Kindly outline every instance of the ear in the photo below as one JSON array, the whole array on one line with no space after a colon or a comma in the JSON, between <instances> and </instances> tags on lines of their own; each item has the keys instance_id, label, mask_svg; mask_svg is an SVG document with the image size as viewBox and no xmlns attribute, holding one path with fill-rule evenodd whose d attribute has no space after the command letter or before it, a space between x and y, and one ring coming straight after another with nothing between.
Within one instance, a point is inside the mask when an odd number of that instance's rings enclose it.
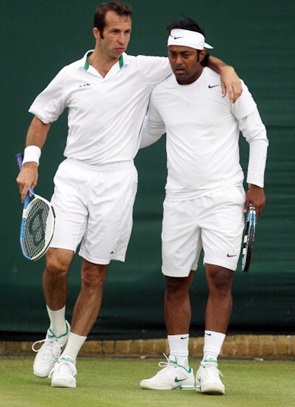
<instances>
[{"instance_id":1,"label":"ear","mask_svg":"<svg viewBox=\"0 0 295 407\"><path fill-rule=\"evenodd\" d=\"M100 38L100 33L97 27L94 27L92 31L94 36L96 40L99 38Z\"/></svg>"},{"instance_id":2,"label":"ear","mask_svg":"<svg viewBox=\"0 0 295 407\"><path fill-rule=\"evenodd\" d=\"M205 49L201 50L199 52L199 62L202 62L204 59L207 53L207 50Z\"/></svg>"}]
</instances>

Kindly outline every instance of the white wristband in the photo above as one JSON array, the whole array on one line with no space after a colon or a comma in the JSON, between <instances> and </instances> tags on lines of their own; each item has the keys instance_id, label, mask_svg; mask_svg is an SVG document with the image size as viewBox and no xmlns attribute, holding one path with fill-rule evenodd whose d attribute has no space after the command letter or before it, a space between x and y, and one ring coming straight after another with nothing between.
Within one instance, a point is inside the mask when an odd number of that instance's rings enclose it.
<instances>
[{"instance_id":1,"label":"white wristband","mask_svg":"<svg viewBox=\"0 0 295 407\"><path fill-rule=\"evenodd\" d=\"M41 150L39 147L32 145L25 148L24 153L23 164L27 162L36 162L39 166L39 161L41 154Z\"/></svg>"}]
</instances>

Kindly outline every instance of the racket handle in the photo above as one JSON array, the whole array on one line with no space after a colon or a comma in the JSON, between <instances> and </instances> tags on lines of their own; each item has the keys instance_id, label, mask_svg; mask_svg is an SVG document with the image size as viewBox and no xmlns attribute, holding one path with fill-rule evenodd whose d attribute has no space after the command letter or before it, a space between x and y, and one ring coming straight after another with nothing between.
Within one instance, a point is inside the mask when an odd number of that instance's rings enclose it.
<instances>
[{"instance_id":1,"label":"racket handle","mask_svg":"<svg viewBox=\"0 0 295 407\"><path fill-rule=\"evenodd\" d=\"M18 153L17 155L16 153L16 159L19 171L20 170L21 170L23 159L23 155L22 153Z\"/></svg>"}]
</instances>

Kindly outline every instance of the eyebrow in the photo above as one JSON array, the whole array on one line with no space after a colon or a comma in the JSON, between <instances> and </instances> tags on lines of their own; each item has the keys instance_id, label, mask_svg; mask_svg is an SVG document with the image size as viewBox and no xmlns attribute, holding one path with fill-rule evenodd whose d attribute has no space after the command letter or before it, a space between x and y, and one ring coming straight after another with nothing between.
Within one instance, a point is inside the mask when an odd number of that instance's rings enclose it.
<instances>
[{"instance_id":1,"label":"eyebrow","mask_svg":"<svg viewBox=\"0 0 295 407\"><path fill-rule=\"evenodd\" d=\"M192 54L195 52L188 50L182 51L178 51L168 50L168 53L173 54Z\"/></svg>"}]
</instances>

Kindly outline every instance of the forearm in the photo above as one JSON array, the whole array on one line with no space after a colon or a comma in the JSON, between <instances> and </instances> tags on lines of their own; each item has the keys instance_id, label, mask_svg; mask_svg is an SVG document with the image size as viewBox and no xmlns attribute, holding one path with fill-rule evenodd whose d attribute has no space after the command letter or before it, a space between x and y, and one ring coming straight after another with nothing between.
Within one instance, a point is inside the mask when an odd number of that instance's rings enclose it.
<instances>
[{"instance_id":1,"label":"forearm","mask_svg":"<svg viewBox=\"0 0 295 407\"><path fill-rule=\"evenodd\" d=\"M38 177L38 170L39 158L41 153L41 149L45 143L50 126L50 124L46 124L36 117L34 117L29 127L26 138L26 146L24 156L23 164L20 172L17 178L17 182L19 186L19 190L21 195L21 200L24 201L26 195L27 195L29 188L33 188L37 185Z\"/></svg>"},{"instance_id":2,"label":"forearm","mask_svg":"<svg viewBox=\"0 0 295 407\"><path fill-rule=\"evenodd\" d=\"M225 63L221 60L217 58L210 55L208 61L208 65L211 69L220 74L220 78L223 98L227 93L229 99L231 103L235 103L235 102L241 95L243 90L241 82L233 67Z\"/></svg>"},{"instance_id":3,"label":"forearm","mask_svg":"<svg viewBox=\"0 0 295 407\"><path fill-rule=\"evenodd\" d=\"M264 184L264 176L266 164L268 144L269 144L264 124L263 124L257 109L255 109L251 114L244 118L239 121L239 127L243 135L246 139L249 144L249 157L247 177L247 184L253 184L259 187L263 188Z\"/></svg>"},{"instance_id":4,"label":"forearm","mask_svg":"<svg viewBox=\"0 0 295 407\"><path fill-rule=\"evenodd\" d=\"M143 125L140 135L139 149L141 149L149 146L153 144L161 138L162 134L164 134L165 130L165 129L164 125L153 125L149 122L147 118L146 118Z\"/></svg>"},{"instance_id":5,"label":"forearm","mask_svg":"<svg viewBox=\"0 0 295 407\"><path fill-rule=\"evenodd\" d=\"M234 72L234 68L231 66L227 64L220 59L216 57L210 55L208 59L208 67L220 74L222 73L223 68L228 67L226 68L231 68Z\"/></svg>"},{"instance_id":6,"label":"forearm","mask_svg":"<svg viewBox=\"0 0 295 407\"><path fill-rule=\"evenodd\" d=\"M264 176L266 164L267 154L267 149L268 145L265 140L254 140L250 145L249 162L248 166L247 179L247 184L252 184L258 186L262 188L264 187Z\"/></svg>"},{"instance_id":7,"label":"forearm","mask_svg":"<svg viewBox=\"0 0 295 407\"><path fill-rule=\"evenodd\" d=\"M50 123L48 124L43 123L40 119L35 116L32 121L29 127L26 138L26 147L31 146L38 146L41 150L46 140L48 132L50 127Z\"/></svg>"}]
</instances>

